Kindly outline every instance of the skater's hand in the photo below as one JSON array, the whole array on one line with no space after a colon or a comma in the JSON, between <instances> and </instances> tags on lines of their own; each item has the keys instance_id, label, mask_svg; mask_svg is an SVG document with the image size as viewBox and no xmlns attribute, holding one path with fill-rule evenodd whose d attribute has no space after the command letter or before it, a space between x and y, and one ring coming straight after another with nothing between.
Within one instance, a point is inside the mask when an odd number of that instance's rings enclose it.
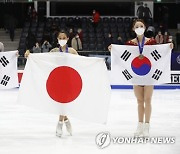
<instances>
[{"instance_id":1,"label":"skater's hand","mask_svg":"<svg viewBox=\"0 0 180 154\"><path fill-rule=\"evenodd\" d=\"M25 58L29 58L28 57L30 53L29 49L28 51L27 49L24 55Z\"/></svg>"},{"instance_id":2,"label":"skater's hand","mask_svg":"<svg viewBox=\"0 0 180 154\"><path fill-rule=\"evenodd\" d=\"M111 53L112 45L109 45L108 48L108 49Z\"/></svg>"},{"instance_id":3,"label":"skater's hand","mask_svg":"<svg viewBox=\"0 0 180 154\"><path fill-rule=\"evenodd\" d=\"M172 43L170 43L170 48L173 49L174 48L174 44Z\"/></svg>"},{"instance_id":4,"label":"skater's hand","mask_svg":"<svg viewBox=\"0 0 180 154\"><path fill-rule=\"evenodd\" d=\"M21 56L19 55L19 51L17 51L16 54L17 57Z\"/></svg>"}]
</instances>

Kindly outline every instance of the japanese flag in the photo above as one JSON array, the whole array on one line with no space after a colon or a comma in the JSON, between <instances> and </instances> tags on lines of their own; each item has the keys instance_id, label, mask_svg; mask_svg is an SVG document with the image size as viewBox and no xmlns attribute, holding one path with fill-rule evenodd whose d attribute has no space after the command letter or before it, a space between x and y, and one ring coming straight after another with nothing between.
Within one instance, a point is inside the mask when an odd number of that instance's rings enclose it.
<instances>
[{"instance_id":1,"label":"japanese flag","mask_svg":"<svg viewBox=\"0 0 180 154\"><path fill-rule=\"evenodd\" d=\"M25 105L60 115L70 115L77 118L88 121L100 123L105 123L107 119L109 103L110 101L110 85L108 77L107 69L105 64L104 59L86 57L74 55L67 53L61 53L46 53L30 54L24 71L22 80L19 92L18 102Z\"/></svg>"},{"instance_id":2,"label":"japanese flag","mask_svg":"<svg viewBox=\"0 0 180 154\"><path fill-rule=\"evenodd\" d=\"M171 74L170 67L171 53L170 44L164 44L162 45L145 45L143 51L143 56L139 56L139 50L138 46L118 45L112 45L111 58L111 72L112 84L115 85L156 85L166 83L170 83L170 72Z\"/></svg>"},{"instance_id":3,"label":"japanese flag","mask_svg":"<svg viewBox=\"0 0 180 154\"><path fill-rule=\"evenodd\" d=\"M16 55L17 51L9 51L7 52L0 52L0 89L9 89L14 88L19 86L18 82L17 65L17 57Z\"/></svg>"}]
</instances>

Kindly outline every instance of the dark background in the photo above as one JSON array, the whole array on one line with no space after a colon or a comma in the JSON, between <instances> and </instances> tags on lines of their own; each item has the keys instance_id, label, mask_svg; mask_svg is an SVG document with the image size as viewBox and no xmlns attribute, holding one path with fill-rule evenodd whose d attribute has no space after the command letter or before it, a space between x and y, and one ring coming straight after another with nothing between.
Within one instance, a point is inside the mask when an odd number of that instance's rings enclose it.
<instances>
[{"instance_id":1,"label":"dark background","mask_svg":"<svg viewBox=\"0 0 180 154\"><path fill-rule=\"evenodd\" d=\"M50 12L52 16L65 16L63 15L72 16L77 16L75 15L81 16L85 16L89 15L90 16L92 15L92 11L93 9L97 9L100 13L101 16L133 16L134 14L134 2L52 2L50 3L51 11L52 12ZM18 27L22 27L24 22L25 22L27 11L28 6L31 5L33 6L33 3L24 3L20 2L22 3L0 3L0 27L3 27L3 24L4 16L8 14L14 16L18 21ZM168 6L169 18L169 28L177 28L177 23L180 23L180 3L154 3L154 21L157 22L160 14L158 10L164 6ZM45 16L46 12L46 2L38 2L38 7L39 15L41 15Z\"/></svg>"},{"instance_id":2,"label":"dark background","mask_svg":"<svg viewBox=\"0 0 180 154\"><path fill-rule=\"evenodd\" d=\"M54 16L71 15L83 15L85 16L92 15L92 10L95 9L99 11L100 15L109 16L134 16L134 3L130 2L116 3L109 2L104 3L100 2L89 2L79 3L81 2L74 3L71 5L67 2L58 3L56 2L51 2L51 15Z\"/></svg>"}]
</instances>

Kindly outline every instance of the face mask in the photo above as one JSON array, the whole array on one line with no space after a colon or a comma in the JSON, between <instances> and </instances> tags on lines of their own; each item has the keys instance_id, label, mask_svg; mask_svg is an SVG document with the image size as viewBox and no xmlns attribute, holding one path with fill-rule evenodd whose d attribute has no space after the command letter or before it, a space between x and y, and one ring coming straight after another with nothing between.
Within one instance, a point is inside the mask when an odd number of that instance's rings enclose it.
<instances>
[{"instance_id":1,"label":"face mask","mask_svg":"<svg viewBox=\"0 0 180 154\"><path fill-rule=\"evenodd\" d=\"M143 35L145 30L146 29L140 27L135 29L135 33L138 35Z\"/></svg>"},{"instance_id":2,"label":"face mask","mask_svg":"<svg viewBox=\"0 0 180 154\"><path fill-rule=\"evenodd\" d=\"M65 46L67 42L67 40L58 40L58 44L59 43L61 47Z\"/></svg>"}]
</instances>

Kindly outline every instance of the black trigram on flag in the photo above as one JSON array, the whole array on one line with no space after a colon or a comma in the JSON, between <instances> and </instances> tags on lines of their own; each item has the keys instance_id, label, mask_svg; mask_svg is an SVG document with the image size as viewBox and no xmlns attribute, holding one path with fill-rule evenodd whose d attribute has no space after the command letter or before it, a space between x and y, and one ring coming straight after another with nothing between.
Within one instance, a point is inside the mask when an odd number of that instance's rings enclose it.
<instances>
[{"instance_id":1,"label":"black trigram on flag","mask_svg":"<svg viewBox=\"0 0 180 154\"><path fill-rule=\"evenodd\" d=\"M151 52L152 57L156 60L155 61L159 60L161 57L161 55L157 52L159 51L155 50Z\"/></svg>"},{"instance_id":2,"label":"black trigram on flag","mask_svg":"<svg viewBox=\"0 0 180 154\"><path fill-rule=\"evenodd\" d=\"M0 84L4 85L5 87L7 85L10 79L10 77L6 75L5 74Z\"/></svg>"},{"instance_id":3,"label":"black trigram on flag","mask_svg":"<svg viewBox=\"0 0 180 154\"><path fill-rule=\"evenodd\" d=\"M4 68L5 67L9 64L9 61L5 58L7 57L3 56L0 58L0 62Z\"/></svg>"},{"instance_id":4,"label":"black trigram on flag","mask_svg":"<svg viewBox=\"0 0 180 154\"><path fill-rule=\"evenodd\" d=\"M156 69L153 75L152 76L153 79L158 80L159 80L160 76L162 75L162 71L157 69Z\"/></svg>"},{"instance_id":5,"label":"black trigram on flag","mask_svg":"<svg viewBox=\"0 0 180 154\"><path fill-rule=\"evenodd\" d=\"M127 80L131 80L129 79L133 78L129 72L125 69L126 70L122 71L123 75L125 76Z\"/></svg>"},{"instance_id":6,"label":"black trigram on flag","mask_svg":"<svg viewBox=\"0 0 180 154\"><path fill-rule=\"evenodd\" d=\"M123 54L122 53L121 58L125 61L129 60L128 59L131 55L131 53L129 51L125 50Z\"/></svg>"}]
</instances>

